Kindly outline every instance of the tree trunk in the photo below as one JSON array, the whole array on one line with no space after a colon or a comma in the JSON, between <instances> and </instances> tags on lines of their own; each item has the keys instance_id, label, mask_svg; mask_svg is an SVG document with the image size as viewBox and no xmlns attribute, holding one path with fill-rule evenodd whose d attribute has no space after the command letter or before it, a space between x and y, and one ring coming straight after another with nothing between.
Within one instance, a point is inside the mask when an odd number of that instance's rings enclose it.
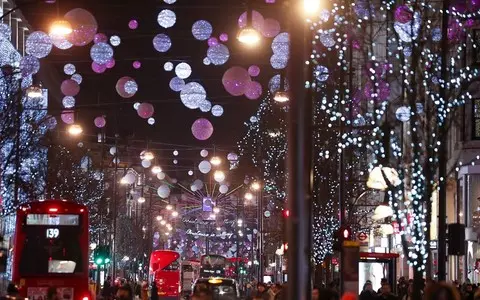
<instances>
[{"instance_id":1,"label":"tree trunk","mask_svg":"<svg viewBox=\"0 0 480 300\"><path fill-rule=\"evenodd\" d=\"M413 300L422 300L422 293L424 286L423 276L423 272L418 270L415 267L414 269L414 273L413 292Z\"/></svg>"}]
</instances>

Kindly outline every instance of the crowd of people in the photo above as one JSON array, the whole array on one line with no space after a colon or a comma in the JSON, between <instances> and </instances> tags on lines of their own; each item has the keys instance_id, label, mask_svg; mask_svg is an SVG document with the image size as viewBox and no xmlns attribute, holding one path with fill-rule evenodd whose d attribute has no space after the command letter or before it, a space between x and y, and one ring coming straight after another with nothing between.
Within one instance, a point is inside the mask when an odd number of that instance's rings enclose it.
<instances>
[{"instance_id":1,"label":"crowd of people","mask_svg":"<svg viewBox=\"0 0 480 300\"><path fill-rule=\"evenodd\" d=\"M158 300L158 290L156 284L152 284L149 288L147 281L135 282L128 279L122 279L112 282L110 275L105 281L100 295L103 300L110 300L114 299L121 300L132 300L135 298L142 300Z\"/></svg>"}]
</instances>

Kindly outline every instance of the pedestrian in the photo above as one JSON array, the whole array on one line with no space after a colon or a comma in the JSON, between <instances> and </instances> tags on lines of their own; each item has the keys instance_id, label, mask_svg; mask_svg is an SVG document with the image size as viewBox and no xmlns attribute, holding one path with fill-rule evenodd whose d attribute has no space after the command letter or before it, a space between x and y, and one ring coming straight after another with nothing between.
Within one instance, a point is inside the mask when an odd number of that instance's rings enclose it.
<instances>
[{"instance_id":1,"label":"pedestrian","mask_svg":"<svg viewBox=\"0 0 480 300\"><path fill-rule=\"evenodd\" d=\"M282 300L284 296L283 295L283 287L280 283L276 283L274 286L275 291L274 300Z\"/></svg>"},{"instance_id":2,"label":"pedestrian","mask_svg":"<svg viewBox=\"0 0 480 300\"><path fill-rule=\"evenodd\" d=\"M133 300L133 295L131 289L128 287L123 285L118 288L116 294L116 299L119 300Z\"/></svg>"},{"instance_id":3,"label":"pedestrian","mask_svg":"<svg viewBox=\"0 0 480 300\"><path fill-rule=\"evenodd\" d=\"M424 300L460 300L460 296L457 290L453 286L442 283L437 283L430 285L426 290Z\"/></svg>"},{"instance_id":4,"label":"pedestrian","mask_svg":"<svg viewBox=\"0 0 480 300\"><path fill-rule=\"evenodd\" d=\"M359 296L359 299L362 300L374 300L378 297L377 296L375 292L371 283L367 281L364 285L362 291Z\"/></svg>"},{"instance_id":5,"label":"pedestrian","mask_svg":"<svg viewBox=\"0 0 480 300\"><path fill-rule=\"evenodd\" d=\"M142 283L141 300L148 300L149 296L148 298L148 290L149 292L148 283L145 281L142 282Z\"/></svg>"},{"instance_id":6,"label":"pedestrian","mask_svg":"<svg viewBox=\"0 0 480 300\"><path fill-rule=\"evenodd\" d=\"M378 297L378 299L385 300L398 300L398 297L392 293L390 284L386 283L384 283L380 289L380 293Z\"/></svg>"},{"instance_id":7,"label":"pedestrian","mask_svg":"<svg viewBox=\"0 0 480 300\"><path fill-rule=\"evenodd\" d=\"M263 283L258 283L257 285L257 289L254 295L254 297L260 297L264 300L269 300L269 293L268 293L266 285Z\"/></svg>"},{"instance_id":8,"label":"pedestrian","mask_svg":"<svg viewBox=\"0 0 480 300\"><path fill-rule=\"evenodd\" d=\"M110 276L107 276L106 281L105 279L103 287L101 291L101 296L106 300L110 300L112 295L112 291L111 278Z\"/></svg>"},{"instance_id":9,"label":"pedestrian","mask_svg":"<svg viewBox=\"0 0 480 300\"><path fill-rule=\"evenodd\" d=\"M157 300L159 299L158 294L158 289L155 281L153 281L151 286L151 290L150 292L151 294L150 299L153 300Z\"/></svg>"},{"instance_id":10,"label":"pedestrian","mask_svg":"<svg viewBox=\"0 0 480 300\"><path fill-rule=\"evenodd\" d=\"M313 286L312 293L312 300L319 300L320 298L319 299L320 295L320 290L319 288L315 286L314 288Z\"/></svg>"},{"instance_id":11,"label":"pedestrian","mask_svg":"<svg viewBox=\"0 0 480 300\"><path fill-rule=\"evenodd\" d=\"M462 299L465 300L474 300L474 294L473 285L469 283L465 285L464 293Z\"/></svg>"},{"instance_id":12,"label":"pedestrian","mask_svg":"<svg viewBox=\"0 0 480 300\"><path fill-rule=\"evenodd\" d=\"M3 297L0 298L3 299L15 299L18 297L19 293L19 291L17 287L14 283L10 282L7 287L7 294Z\"/></svg>"}]
</instances>

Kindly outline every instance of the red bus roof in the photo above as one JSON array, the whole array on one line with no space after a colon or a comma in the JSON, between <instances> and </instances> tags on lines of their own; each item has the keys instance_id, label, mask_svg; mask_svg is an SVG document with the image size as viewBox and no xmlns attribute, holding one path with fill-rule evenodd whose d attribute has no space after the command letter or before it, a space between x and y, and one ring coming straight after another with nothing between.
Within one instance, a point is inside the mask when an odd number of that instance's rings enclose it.
<instances>
[{"instance_id":1,"label":"red bus roof","mask_svg":"<svg viewBox=\"0 0 480 300\"><path fill-rule=\"evenodd\" d=\"M166 267L176 260L180 257L180 254L174 251L168 250L156 250L151 253L150 262L150 270L155 271L164 269ZM159 264L155 267L154 269L154 264Z\"/></svg>"},{"instance_id":2,"label":"red bus roof","mask_svg":"<svg viewBox=\"0 0 480 300\"><path fill-rule=\"evenodd\" d=\"M16 211L25 211L29 210L32 211L36 211L48 209L52 213L78 212L86 212L87 208L85 205L77 203L72 201L62 200L56 200L51 199L43 201L33 201L22 204Z\"/></svg>"}]
</instances>

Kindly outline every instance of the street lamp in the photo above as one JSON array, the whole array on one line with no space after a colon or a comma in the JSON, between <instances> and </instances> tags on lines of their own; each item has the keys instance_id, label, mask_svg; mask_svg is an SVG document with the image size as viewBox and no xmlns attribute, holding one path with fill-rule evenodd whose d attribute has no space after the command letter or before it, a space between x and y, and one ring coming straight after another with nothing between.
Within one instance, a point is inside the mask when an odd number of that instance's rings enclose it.
<instances>
[{"instance_id":1,"label":"street lamp","mask_svg":"<svg viewBox=\"0 0 480 300\"><path fill-rule=\"evenodd\" d=\"M374 214L372 217L372 219L377 220L379 220L391 217L393 216L393 212L392 208L387 204L389 203L383 203L381 204L375 208Z\"/></svg>"},{"instance_id":2,"label":"street lamp","mask_svg":"<svg viewBox=\"0 0 480 300\"><path fill-rule=\"evenodd\" d=\"M213 210L214 213L217 214L220 212L220 208L216 207L214 207Z\"/></svg>"},{"instance_id":3,"label":"street lamp","mask_svg":"<svg viewBox=\"0 0 480 300\"><path fill-rule=\"evenodd\" d=\"M225 173L223 171L217 170L216 172L215 170L214 177L215 181L219 182L219 183L224 181L225 179Z\"/></svg>"},{"instance_id":4,"label":"street lamp","mask_svg":"<svg viewBox=\"0 0 480 300\"><path fill-rule=\"evenodd\" d=\"M139 197L137 200L138 203L141 204L146 202L146 199L143 197Z\"/></svg>"},{"instance_id":5,"label":"street lamp","mask_svg":"<svg viewBox=\"0 0 480 300\"><path fill-rule=\"evenodd\" d=\"M154 159L154 155L153 152L146 150L145 150L141 152L140 156L141 160L152 160Z\"/></svg>"},{"instance_id":6,"label":"street lamp","mask_svg":"<svg viewBox=\"0 0 480 300\"><path fill-rule=\"evenodd\" d=\"M73 31L71 24L68 21L61 19L53 22L50 27L49 33L51 36L64 37L72 33Z\"/></svg>"},{"instance_id":7,"label":"street lamp","mask_svg":"<svg viewBox=\"0 0 480 300\"><path fill-rule=\"evenodd\" d=\"M151 170L153 174L157 174L161 172L162 172L162 170L160 166L156 166L152 167L152 170Z\"/></svg>"},{"instance_id":8,"label":"street lamp","mask_svg":"<svg viewBox=\"0 0 480 300\"><path fill-rule=\"evenodd\" d=\"M222 161L221 161L220 157L216 156L215 156L210 159L210 163L215 166L219 166L220 165Z\"/></svg>"},{"instance_id":9,"label":"street lamp","mask_svg":"<svg viewBox=\"0 0 480 300\"><path fill-rule=\"evenodd\" d=\"M159 215L159 216L156 217L157 221L161 221L163 218L163 217Z\"/></svg>"},{"instance_id":10,"label":"street lamp","mask_svg":"<svg viewBox=\"0 0 480 300\"><path fill-rule=\"evenodd\" d=\"M83 131L83 129L80 125L76 124L73 124L68 127L68 133L71 135L76 136L80 135Z\"/></svg>"},{"instance_id":11,"label":"street lamp","mask_svg":"<svg viewBox=\"0 0 480 300\"><path fill-rule=\"evenodd\" d=\"M169 203L166 207L167 210L173 210L173 206L170 204Z\"/></svg>"},{"instance_id":12,"label":"street lamp","mask_svg":"<svg viewBox=\"0 0 480 300\"><path fill-rule=\"evenodd\" d=\"M43 95L43 91L41 85L33 85L29 87L28 87L26 91L27 96L30 98L41 98Z\"/></svg>"},{"instance_id":13,"label":"street lamp","mask_svg":"<svg viewBox=\"0 0 480 300\"><path fill-rule=\"evenodd\" d=\"M238 40L243 44L244 44L248 46L254 46L258 44L260 40L260 36L259 32L250 25L245 26L247 27L242 28L237 37Z\"/></svg>"},{"instance_id":14,"label":"street lamp","mask_svg":"<svg viewBox=\"0 0 480 300\"><path fill-rule=\"evenodd\" d=\"M179 213L177 211L173 211L172 213L172 217L175 217L173 218L178 217Z\"/></svg>"},{"instance_id":15,"label":"street lamp","mask_svg":"<svg viewBox=\"0 0 480 300\"><path fill-rule=\"evenodd\" d=\"M261 186L260 183L256 182L253 182L251 186L251 188L253 191L257 191L260 190Z\"/></svg>"},{"instance_id":16,"label":"street lamp","mask_svg":"<svg viewBox=\"0 0 480 300\"><path fill-rule=\"evenodd\" d=\"M245 193L244 197L245 199L251 201L249 200L253 200L254 197L252 193L248 192L246 193Z\"/></svg>"},{"instance_id":17,"label":"street lamp","mask_svg":"<svg viewBox=\"0 0 480 300\"><path fill-rule=\"evenodd\" d=\"M275 92L274 97L274 101L281 103L284 103L289 101L289 94L285 91L279 90Z\"/></svg>"},{"instance_id":18,"label":"street lamp","mask_svg":"<svg viewBox=\"0 0 480 300\"><path fill-rule=\"evenodd\" d=\"M306 15L314 15L319 11L320 7L320 1L318 0L304 0L304 11Z\"/></svg>"}]
</instances>

